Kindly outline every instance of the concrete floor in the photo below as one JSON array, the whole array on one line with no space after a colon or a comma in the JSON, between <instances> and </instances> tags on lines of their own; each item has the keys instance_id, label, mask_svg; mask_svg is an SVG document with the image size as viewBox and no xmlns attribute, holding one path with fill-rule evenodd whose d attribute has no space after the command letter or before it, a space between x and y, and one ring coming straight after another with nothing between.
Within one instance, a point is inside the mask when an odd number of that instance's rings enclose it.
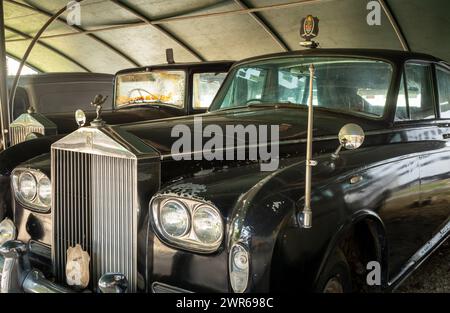
<instances>
[{"instance_id":1,"label":"concrete floor","mask_svg":"<svg viewBox=\"0 0 450 313\"><path fill-rule=\"evenodd\" d=\"M427 261L411 276L401 285L397 292L410 293L450 293L450 240L447 240Z\"/></svg>"}]
</instances>

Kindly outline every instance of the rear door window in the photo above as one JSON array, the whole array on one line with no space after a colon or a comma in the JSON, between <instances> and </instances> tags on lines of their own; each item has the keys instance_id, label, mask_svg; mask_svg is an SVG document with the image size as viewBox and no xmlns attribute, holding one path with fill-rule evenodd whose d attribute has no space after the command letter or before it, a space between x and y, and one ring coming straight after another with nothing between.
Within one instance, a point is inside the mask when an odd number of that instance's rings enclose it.
<instances>
[{"instance_id":1,"label":"rear door window","mask_svg":"<svg viewBox=\"0 0 450 313\"><path fill-rule=\"evenodd\" d=\"M431 65L427 64L416 64L410 63L406 65L405 70L407 86L407 95L409 108L410 118L412 120L434 119L436 116L433 92L433 85Z\"/></svg>"},{"instance_id":2,"label":"rear door window","mask_svg":"<svg viewBox=\"0 0 450 313\"><path fill-rule=\"evenodd\" d=\"M441 68L437 68L436 75L437 73L437 78L439 98L439 103L441 118L450 118L450 71L445 70Z\"/></svg>"}]
</instances>

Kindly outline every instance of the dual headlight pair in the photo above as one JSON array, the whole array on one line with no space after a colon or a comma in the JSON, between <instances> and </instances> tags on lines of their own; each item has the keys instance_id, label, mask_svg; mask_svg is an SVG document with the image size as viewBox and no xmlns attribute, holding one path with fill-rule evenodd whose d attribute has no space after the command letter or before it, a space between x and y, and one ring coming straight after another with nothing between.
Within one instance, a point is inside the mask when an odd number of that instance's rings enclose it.
<instances>
[{"instance_id":1,"label":"dual headlight pair","mask_svg":"<svg viewBox=\"0 0 450 313\"><path fill-rule=\"evenodd\" d=\"M152 200L150 205L153 216L154 225L160 237L169 244L175 245L175 246L202 253L208 253L213 252L218 249L222 241L224 230L223 221L221 215L217 209L211 205L188 199L158 196Z\"/></svg>"},{"instance_id":2,"label":"dual headlight pair","mask_svg":"<svg viewBox=\"0 0 450 313\"><path fill-rule=\"evenodd\" d=\"M204 203L190 199L166 196L157 196L151 201L150 205L153 216L153 223L159 237L168 244L188 250L203 253L212 253L218 249L223 239L224 229L223 219L218 209L210 204ZM246 247L241 243L236 243L231 248L229 255L229 272L231 285L234 292L240 293L245 292L248 286L250 267L250 256Z\"/></svg>"},{"instance_id":3,"label":"dual headlight pair","mask_svg":"<svg viewBox=\"0 0 450 313\"><path fill-rule=\"evenodd\" d=\"M43 173L39 171L28 169L15 169L12 174L13 187L16 198L23 204L37 210L44 211L50 210L51 204L52 185L50 179Z\"/></svg>"}]
</instances>

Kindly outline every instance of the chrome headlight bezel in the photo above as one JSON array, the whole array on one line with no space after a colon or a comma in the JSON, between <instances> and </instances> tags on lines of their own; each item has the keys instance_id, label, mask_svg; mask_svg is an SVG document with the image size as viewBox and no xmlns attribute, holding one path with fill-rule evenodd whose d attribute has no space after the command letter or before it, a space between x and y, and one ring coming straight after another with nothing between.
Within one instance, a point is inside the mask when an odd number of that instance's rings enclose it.
<instances>
[{"instance_id":1,"label":"chrome headlight bezel","mask_svg":"<svg viewBox=\"0 0 450 313\"><path fill-rule=\"evenodd\" d=\"M44 173L39 170L35 169L25 168L17 168L13 170L11 176L12 188L16 201L17 201L28 209L42 213L46 213L50 211L51 207L51 189L52 187L50 178ZM36 183L36 191L34 197L31 199L26 199L22 194L20 188L20 178L25 175L31 175ZM50 181L50 199L49 203L45 203L41 200L40 191L42 182L46 180Z\"/></svg>"},{"instance_id":2,"label":"chrome headlight bezel","mask_svg":"<svg viewBox=\"0 0 450 313\"><path fill-rule=\"evenodd\" d=\"M224 235L224 224L222 216L219 210L212 204L193 199L174 196L156 195L150 202L150 210L152 213L152 219L151 219L155 232L159 239L168 245L173 247L204 254L212 253L218 250L223 241ZM189 227L185 234L178 236L172 236L163 229L161 222L161 210L165 204L172 202L172 201L183 205L188 210L189 222ZM212 211L220 226L220 237L215 242L207 243L200 240L194 230L194 223L195 213L200 209L205 207Z\"/></svg>"}]
</instances>

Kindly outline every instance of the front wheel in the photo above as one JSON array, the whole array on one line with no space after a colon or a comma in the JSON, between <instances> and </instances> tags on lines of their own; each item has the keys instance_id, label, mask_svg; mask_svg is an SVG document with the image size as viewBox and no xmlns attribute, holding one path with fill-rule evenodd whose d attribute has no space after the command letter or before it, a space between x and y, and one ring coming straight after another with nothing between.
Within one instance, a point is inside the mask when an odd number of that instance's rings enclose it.
<instances>
[{"instance_id":1,"label":"front wheel","mask_svg":"<svg viewBox=\"0 0 450 313\"><path fill-rule=\"evenodd\" d=\"M330 257L326 264L318 281L316 292L325 293L348 293L352 292L350 268L344 254L340 249L336 249L334 253Z\"/></svg>"}]
</instances>

